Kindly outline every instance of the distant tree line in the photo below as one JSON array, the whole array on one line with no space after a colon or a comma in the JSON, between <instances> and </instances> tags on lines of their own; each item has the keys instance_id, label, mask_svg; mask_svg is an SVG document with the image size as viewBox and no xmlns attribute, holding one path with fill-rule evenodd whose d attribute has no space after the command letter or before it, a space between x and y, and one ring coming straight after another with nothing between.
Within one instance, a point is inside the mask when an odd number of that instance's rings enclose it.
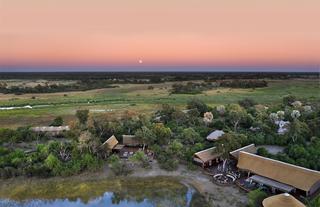
<instances>
[{"instance_id":1,"label":"distant tree line","mask_svg":"<svg viewBox=\"0 0 320 207\"><path fill-rule=\"evenodd\" d=\"M217 84L210 82L205 82L199 83L189 82L185 84L180 83L176 83L172 85L171 93L174 94L197 94L203 92L201 91L209 90L217 86L215 85Z\"/></svg>"},{"instance_id":2,"label":"distant tree line","mask_svg":"<svg viewBox=\"0 0 320 207\"><path fill-rule=\"evenodd\" d=\"M5 84L0 84L0 93L9 94L11 93L19 95L19 94L32 93L52 93L59 92L78 91L82 91L95 89L102 88L113 88L117 86L112 86L108 83L102 81L98 82L96 82L92 80L85 80L83 81L79 81L75 84L69 84L71 85L63 84L45 84L43 85L39 84L33 87L29 87L13 86L10 87Z\"/></svg>"},{"instance_id":3,"label":"distant tree line","mask_svg":"<svg viewBox=\"0 0 320 207\"><path fill-rule=\"evenodd\" d=\"M268 86L268 82L264 80L223 80L225 81L220 81L219 84L222 87L239 88L255 88L266 87Z\"/></svg>"}]
</instances>

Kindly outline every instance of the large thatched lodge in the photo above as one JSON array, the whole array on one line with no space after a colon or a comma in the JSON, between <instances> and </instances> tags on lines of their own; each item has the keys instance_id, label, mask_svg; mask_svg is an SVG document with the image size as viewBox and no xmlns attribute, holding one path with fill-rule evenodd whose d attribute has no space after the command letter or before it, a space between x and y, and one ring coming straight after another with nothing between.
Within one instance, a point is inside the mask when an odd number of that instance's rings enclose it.
<instances>
[{"instance_id":1,"label":"large thatched lodge","mask_svg":"<svg viewBox=\"0 0 320 207\"><path fill-rule=\"evenodd\" d=\"M259 186L263 186L269 188L274 193L289 193L306 196L310 196L320 191L320 172L290 164L264 157L256 155L257 149L254 144L252 144L230 152L230 154L236 164L235 168L242 174L242 179L251 184L255 183ZM194 162L204 168L210 167L220 162L220 155L222 154L217 153L216 148L213 147L208 149L195 153L193 157Z\"/></svg>"},{"instance_id":2,"label":"large thatched lodge","mask_svg":"<svg viewBox=\"0 0 320 207\"><path fill-rule=\"evenodd\" d=\"M246 152L242 151L239 154L239 158L237 166L240 170L248 172L248 175L253 174L249 179L253 181L269 187L275 191L304 194L304 195L308 196L313 194L320 190L320 172L301 167L283 162L267 158Z\"/></svg>"}]
</instances>

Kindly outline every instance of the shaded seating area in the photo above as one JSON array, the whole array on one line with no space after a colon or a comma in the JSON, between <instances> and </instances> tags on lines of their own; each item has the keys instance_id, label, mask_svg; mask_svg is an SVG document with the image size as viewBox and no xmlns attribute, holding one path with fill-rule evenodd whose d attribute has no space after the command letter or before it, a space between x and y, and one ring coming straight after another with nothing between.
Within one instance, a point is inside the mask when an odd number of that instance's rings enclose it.
<instances>
[{"instance_id":1,"label":"shaded seating area","mask_svg":"<svg viewBox=\"0 0 320 207\"><path fill-rule=\"evenodd\" d=\"M279 182L276 181L262 176L256 175L254 175L249 178L248 177L249 182L253 182L257 183L262 186L267 186L271 188L273 193L275 193L276 190L278 190L282 192L288 192L286 193L292 192L296 189L292 186Z\"/></svg>"},{"instance_id":2,"label":"shaded seating area","mask_svg":"<svg viewBox=\"0 0 320 207\"><path fill-rule=\"evenodd\" d=\"M291 195L287 193L282 193L284 194L281 194L269 197L263 200L262 205L263 203L263 207L306 207L303 203L298 200Z\"/></svg>"}]
</instances>

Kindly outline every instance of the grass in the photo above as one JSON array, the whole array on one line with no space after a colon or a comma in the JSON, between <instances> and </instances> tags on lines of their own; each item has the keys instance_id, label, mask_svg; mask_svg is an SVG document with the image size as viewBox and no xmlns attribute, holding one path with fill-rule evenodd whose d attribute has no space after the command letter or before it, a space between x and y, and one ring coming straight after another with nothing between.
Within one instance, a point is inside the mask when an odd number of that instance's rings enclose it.
<instances>
[{"instance_id":1,"label":"grass","mask_svg":"<svg viewBox=\"0 0 320 207\"><path fill-rule=\"evenodd\" d=\"M269 81L269 86L265 88L249 89L240 89L222 88L206 91L204 93L195 95L179 94L170 94L170 88L173 83L151 84L120 84L118 88L111 88L77 92L38 94L32 94L16 95L8 94L0 96L0 106L47 105L49 106L31 109L21 109L6 111L0 111L0 125L3 127L14 127L26 125L48 124L56 116L61 115L68 121L74 119L74 114L76 110L81 108L96 109L113 109L109 116L118 116L127 110L136 111L139 113L152 113L165 103L177 106L182 108L191 98L198 98L213 106L223 104L235 103L246 97L251 98L262 104L270 104L280 102L284 96L289 94L294 95L301 100L320 101L320 88L318 80L302 80L273 80ZM154 86L154 90L147 90L150 85Z\"/></svg>"}]
</instances>

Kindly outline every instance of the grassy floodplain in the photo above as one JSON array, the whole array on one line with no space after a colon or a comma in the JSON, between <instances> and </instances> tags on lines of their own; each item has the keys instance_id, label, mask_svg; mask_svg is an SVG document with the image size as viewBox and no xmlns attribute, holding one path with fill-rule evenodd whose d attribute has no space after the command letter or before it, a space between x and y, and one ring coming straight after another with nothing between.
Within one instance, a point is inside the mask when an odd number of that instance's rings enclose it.
<instances>
[{"instance_id":1,"label":"grassy floodplain","mask_svg":"<svg viewBox=\"0 0 320 207\"><path fill-rule=\"evenodd\" d=\"M25 126L25 122L31 125L48 124L58 115L63 117L66 121L70 121L74 119L74 114L77 109L90 109L93 115L98 114L104 111L112 117L116 117L121 116L127 110L139 113L151 113L157 110L161 104L168 103L180 107L186 104L189 99L196 98L201 99L211 106L223 104L235 103L240 100L247 97L255 100L261 104L270 104L280 102L285 95L293 95L302 100L305 99L318 101L320 98L320 88L318 80L302 79L291 79L287 80L268 80L268 87L264 88L247 89L224 88L220 87L202 92L204 93L194 95L182 94L170 94L171 85L175 82L169 82L157 84L115 84L118 88L111 88L72 92L46 93L17 95L11 94L0 94L0 106L19 106L32 105L33 109L0 110L0 125L3 127L12 127ZM147 89L152 85L155 89Z\"/></svg>"}]
</instances>

